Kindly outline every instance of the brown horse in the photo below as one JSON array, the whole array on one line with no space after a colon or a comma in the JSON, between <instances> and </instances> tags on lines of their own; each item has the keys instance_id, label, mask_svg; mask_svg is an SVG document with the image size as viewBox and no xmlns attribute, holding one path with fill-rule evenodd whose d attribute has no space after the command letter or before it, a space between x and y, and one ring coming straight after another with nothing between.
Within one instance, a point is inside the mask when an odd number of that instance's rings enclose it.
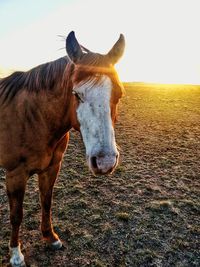
<instances>
[{"instance_id":1,"label":"brown horse","mask_svg":"<svg viewBox=\"0 0 200 267\"><path fill-rule=\"evenodd\" d=\"M70 32L66 40L66 48L68 56L36 67L26 72L16 72L5 78L0 80L0 166L6 169L6 184L10 207L10 220L12 228L10 242L11 266L25 266L24 257L20 249L20 245L18 240L19 230L23 215L23 201L27 180L32 174L38 174L42 213L41 229L44 239L55 249L61 248L62 244L58 236L53 230L51 222L51 203L53 187L60 168L63 155L69 139L69 131L72 127L81 132L86 151L86 155L89 168L94 174L108 174L113 172L118 162L119 154L115 143L114 126L117 104L123 93L123 87L118 78L114 65L124 53L125 42L122 34L109 53L103 55L92 52L80 45L75 37L74 32Z\"/></svg>"}]
</instances>

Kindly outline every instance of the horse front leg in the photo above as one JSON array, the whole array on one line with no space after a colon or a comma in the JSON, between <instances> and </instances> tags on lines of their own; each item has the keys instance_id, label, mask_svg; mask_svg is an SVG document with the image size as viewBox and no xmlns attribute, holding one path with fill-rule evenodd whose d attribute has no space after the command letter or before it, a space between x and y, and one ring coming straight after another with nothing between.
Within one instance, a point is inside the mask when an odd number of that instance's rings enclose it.
<instances>
[{"instance_id":1,"label":"horse front leg","mask_svg":"<svg viewBox=\"0 0 200 267\"><path fill-rule=\"evenodd\" d=\"M17 171L13 171L11 172L7 172L6 176L6 180L7 194L9 199L10 213L10 219L12 230L11 229L10 247L10 251L11 257L10 262L13 267L20 267L25 266L24 257L22 253L21 252L19 240L19 231L23 216L23 202L26 185L27 180L27 176L22 173L24 172Z\"/></svg>"},{"instance_id":2,"label":"horse front leg","mask_svg":"<svg viewBox=\"0 0 200 267\"><path fill-rule=\"evenodd\" d=\"M57 234L54 232L51 220L51 209L52 195L53 187L59 171L60 167L60 163L58 164L52 165L46 172L39 175L39 183L40 195L42 211L42 217L41 228L44 240L55 248L59 248L58 249L62 247L62 244Z\"/></svg>"},{"instance_id":3,"label":"horse front leg","mask_svg":"<svg viewBox=\"0 0 200 267\"><path fill-rule=\"evenodd\" d=\"M58 249L62 247L62 243L59 238L57 234L54 232L51 220L51 209L52 197L53 187L60 169L62 158L68 142L69 136L67 135L60 141L56 148L54 152L54 155L50 165L46 171L40 174L39 175L39 186L41 203L42 211L42 217L41 228L44 240L49 244L55 249Z\"/></svg>"}]
</instances>

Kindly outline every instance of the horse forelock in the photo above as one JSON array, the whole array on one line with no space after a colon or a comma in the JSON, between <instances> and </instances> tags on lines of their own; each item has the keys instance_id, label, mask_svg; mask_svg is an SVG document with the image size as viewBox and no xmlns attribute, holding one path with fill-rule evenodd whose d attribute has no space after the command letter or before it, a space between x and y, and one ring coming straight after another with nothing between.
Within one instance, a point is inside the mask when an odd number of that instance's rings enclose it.
<instances>
[{"instance_id":1,"label":"horse forelock","mask_svg":"<svg viewBox=\"0 0 200 267\"><path fill-rule=\"evenodd\" d=\"M73 75L73 82L76 86L78 84L89 83L94 85L94 86L99 84L101 81L102 76L105 75L109 77L112 83L113 89L112 98L113 102L118 102L119 98L121 98L124 94L124 88L118 76L118 74L114 67L110 64L104 56L104 55L92 53L87 53L80 61L80 63L76 64L74 68Z\"/></svg>"}]
</instances>

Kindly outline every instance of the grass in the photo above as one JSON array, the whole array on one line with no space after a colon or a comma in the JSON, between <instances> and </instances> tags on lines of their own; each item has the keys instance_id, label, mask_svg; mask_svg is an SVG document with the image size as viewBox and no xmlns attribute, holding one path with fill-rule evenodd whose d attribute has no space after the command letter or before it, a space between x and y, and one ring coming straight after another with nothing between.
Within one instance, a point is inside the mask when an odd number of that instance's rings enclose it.
<instances>
[{"instance_id":1,"label":"grass","mask_svg":"<svg viewBox=\"0 0 200 267\"><path fill-rule=\"evenodd\" d=\"M61 251L52 252L41 240L40 225L40 209L37 182L37 177L32 177L29 181L25 198L24 210L24 218L20 235L27 266L47 267L51 266L76 267L80 266L107 267L144 267L148 266L163 267L187 267L200 266L199 242L200 238L200 182L199 178L200 170L199 158L200 144L200 88L193 86L171 86L136 84L126 84L126 95L120 103L118 122L116 126L116 138L121 150L120 166L112 176L93 177L89 172L85 162L84 147L78 133L72 130L69 147L65 155L60 175L54 189L54 197L52 211L55 230L63 241L64 247ZM9 261L8 243L10 230L8 206L5 189L4 172L0 169L0 256L5 267Z\"/></svg>"}]
</instances>

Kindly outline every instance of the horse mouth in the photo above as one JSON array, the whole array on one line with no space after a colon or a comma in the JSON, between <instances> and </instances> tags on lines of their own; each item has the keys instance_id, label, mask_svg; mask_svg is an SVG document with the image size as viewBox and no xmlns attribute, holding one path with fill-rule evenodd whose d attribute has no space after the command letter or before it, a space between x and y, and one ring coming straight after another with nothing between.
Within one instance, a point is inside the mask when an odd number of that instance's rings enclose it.
<instances>
[{"instance_id":1,"label":"horse mouth","mask_svg":"<svg viewBox=\"0 0 200 267\"><path fill-rule=\"evenodd\" d=\"M95 175L108 175L113 173L117 166L118 165L119 153L115 154L117 155L107 156L88 156L87 159L88 165L91 172Z\"/></svg>"}]
</instances>

